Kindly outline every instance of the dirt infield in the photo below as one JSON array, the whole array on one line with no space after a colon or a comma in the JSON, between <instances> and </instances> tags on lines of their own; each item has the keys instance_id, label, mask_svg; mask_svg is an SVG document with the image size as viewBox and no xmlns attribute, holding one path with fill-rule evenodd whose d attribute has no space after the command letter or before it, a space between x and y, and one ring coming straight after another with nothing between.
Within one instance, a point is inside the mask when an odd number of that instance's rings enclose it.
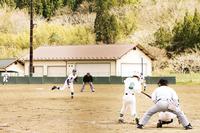
<instances>
[{"instance_id":1,"label":"dirt infield","mask_svg":"<svg viewBox=\"0 0 200 133\"><path fill-rule=\"evenodd\" d=\"M176 120L173 124L168 125L161 129L155 128L158 115L153 116L143 130L137 129L129 114L126 115L126 124L118 124L117 121L122 100L121 99L123 92L123 85L95 85L96 89L95 93L90 92L89 88L86 88L86 91L82 93L80 91L81 85L75 85L75 97L72 101L66 90L62 91L57 90L53 91L49 90L52 85L0 85L0 133L132 133L130 132L144 133L148 132L155 133L181 133L185 132L200 133L200 86L173 86L177 91L177 92L180 97L181 107L193 125L194 129L186 132L181 125L180 126ZM150 107L153 103L148 98L141 94L140 93L137 97L138 112L140 117L143 115L144 111ZM150 93L157 86L149 86L147 92Z\"/></svg>"}]
</instances>

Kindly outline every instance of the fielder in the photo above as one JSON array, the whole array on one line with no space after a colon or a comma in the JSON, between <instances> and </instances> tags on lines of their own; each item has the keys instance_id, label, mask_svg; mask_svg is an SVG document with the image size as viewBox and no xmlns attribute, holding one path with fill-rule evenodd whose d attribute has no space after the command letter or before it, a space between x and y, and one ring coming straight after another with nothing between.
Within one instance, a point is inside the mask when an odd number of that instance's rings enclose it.
<instances>
[{"instance_id":1,"label":"fielder","mask_svg":"<svg viewBox=\"0 0 200 133\"><path fill-rule=\"evenodd\" d=\"M133 77L126 78L124 81L125 87L124 91L122 107L120 112L119 123L123 123L124 121L124 113L126 113L128 108L129 108L131 112L131 116L133 117L137 124L139 121L139 120L137 116L136 109L136 102L135 93L140 93L141 91L142 86L141 83L140 78L140 74L136 72L133 75Z\"/></svg>"},{"instance_id":2,"label":"fielder","mask_svg":"<svg viewBox=\"0 0 200 133\"><path fill-rule=\"evenodd\" d=\"M4 73L3 80L3 85L8 83L8 81L9 77L7 73L5 75Z\"/></svg>"},{"instance_id":3,"label":"fielder","mask_svg":"<svg viewBox=\"0 0 200 133\"><path fill-rule=\"evenodd\" d=\"M75 68L70 75L69 75L65 81L64 85L61 87L54 86L53 85L52 90L56 89L61 90L66 90L64 89L69 88L71 93L71 99L75 98L74 97L74 86L73 88L74 81L77 81L77 76Z\"/></svg>"},{"instance_id":4,"label":"fielder","mask_svg":"<svg viewBox=\"0 0 200 133\"><path fill-rule=\"evenodd\" d=\"M167 111L175 114L177 117L179 121L183 126L186 130L191 129L192 129L192 127L188 120L184 114L181 110L179 106L179 102L178 97L175 91L171 88L166 85L168 85L168 81L163 79L159 79L161 80L158 82L159 87L155 89L153 93L152 94L152 99L155 104L155 105L148 110L144 115L137 126L137 128L142 129L145 124L147 124L147 123L151 117L153 115L158 112L163 112Z\"/></svg>"}]
</instances>

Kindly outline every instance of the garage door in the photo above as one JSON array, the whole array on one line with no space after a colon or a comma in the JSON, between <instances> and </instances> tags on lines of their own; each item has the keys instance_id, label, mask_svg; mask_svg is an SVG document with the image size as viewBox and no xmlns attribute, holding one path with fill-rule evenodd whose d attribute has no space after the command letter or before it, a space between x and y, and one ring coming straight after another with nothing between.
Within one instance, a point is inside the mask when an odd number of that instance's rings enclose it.
<instances>
[{"instance_id":1,"label":"garage door","mask_svg":"<svg viewBox=\"0 0 200 133\"><path fill-rule=\"evenodd\" d=\"M48 68L47 72L48 70L48 75L47 73L48 77L66 77L66 66L48 66L47 70Z\"/></svg>"},{"instance_id":2,"label":"garage door","mask_svg":"<svg viewBox=\"0 0 200 133\"><path fill-rule=\"evenodd\" d=\"M43 77L43 66L34 66L34 70L33 77Z\"/></svg>"},{"instance_id":3,"label":"garage door","mask_svg":"<svg viewBox=\"0 0 200 133\"><path fill-rule=\"evenodd\" d=\"M76 68L78 73L78 76L83 76L87 73L90 72L88 73L92 73L90 74L97 77L110 76L110 64L76 64Z\"/></svg>"},{"instance_id":4,"label":"garage door","mask_svg":"<svg viewBox=\"0 0 200 133\"><path fill-rule=\"evenodd\" d=\"M128 63L126 64L121 64L121 73L122 77L125 77L132 76L132 73L135 71L140 72L141 74L142 70L142 65L139 63ZM143 64L143 74L146 75L147 71L147 65L145 64Z\"/></svg>"}]
</instances>

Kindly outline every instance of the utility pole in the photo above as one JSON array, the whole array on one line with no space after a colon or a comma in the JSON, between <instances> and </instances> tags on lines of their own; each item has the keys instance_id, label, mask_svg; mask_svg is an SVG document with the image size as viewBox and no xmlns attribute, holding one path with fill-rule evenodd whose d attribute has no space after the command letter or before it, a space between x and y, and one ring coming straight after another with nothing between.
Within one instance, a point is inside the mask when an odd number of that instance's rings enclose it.
<instances>
[{"instance_id":1,"label":"utility pole","mask_svg":"<svg viewBox=\"0 0 200 133\"><path fill-rule=\"evenodd\" d=\"M33 0L30 0L30 58L29 63L30 61L29 68L29 77L32 77L33 73Z\"/></svg>"}]
</instances>

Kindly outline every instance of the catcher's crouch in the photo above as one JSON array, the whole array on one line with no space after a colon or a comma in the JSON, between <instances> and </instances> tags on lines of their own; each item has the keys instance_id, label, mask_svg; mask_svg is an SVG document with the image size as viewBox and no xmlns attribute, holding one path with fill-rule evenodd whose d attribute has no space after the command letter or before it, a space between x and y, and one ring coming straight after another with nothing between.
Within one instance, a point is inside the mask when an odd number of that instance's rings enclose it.
<instances>
[{"instance_id":1,"label":"catcher's crouch","mask_svg":"<svg viewBox=\"0 0 200 133\"><path fill-rule=\"evenodd\" d=\"M184 114L181 110L179 106L179 100L177 95L175 91L171 88L166 85L168 85L168 81L163 79L159 79L161 80L158 83L159 87L157 89L156 88L152 94L152 99L155 104L155 105L148 110L144 115L137 126L137 128L138 128L142 129L143 127L148 121L151 117L153 115L158 112L163 112L168 111L174 113L177 117L179 121L187 131L187 129L192 129L192 127L188 120Z\"/></svg>"}]
</instances>

